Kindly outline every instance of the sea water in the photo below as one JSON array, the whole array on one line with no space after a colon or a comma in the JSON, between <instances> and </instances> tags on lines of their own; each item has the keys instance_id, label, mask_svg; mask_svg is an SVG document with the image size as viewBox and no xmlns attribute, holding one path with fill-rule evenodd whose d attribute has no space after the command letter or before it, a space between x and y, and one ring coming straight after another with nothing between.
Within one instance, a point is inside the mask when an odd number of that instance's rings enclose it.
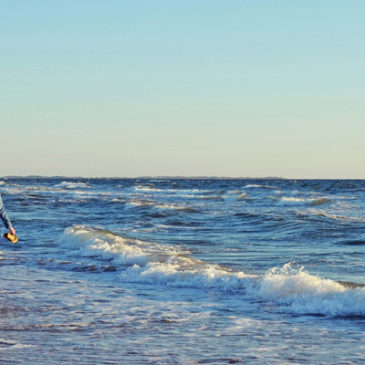
<instances>
[{"instance_id":1,"label":"sea water","mask_svg":"<svg viewBox=\"0 0 365 365\"><path fill-rule=\"evenodd\" d=\"M212 179L152 178L130 179L1 178L0 187L5 205L20 238L16 245L1 239L0 249L0 363L13 364L365 364L365 180Z\"/></svg>"}]
</instances>

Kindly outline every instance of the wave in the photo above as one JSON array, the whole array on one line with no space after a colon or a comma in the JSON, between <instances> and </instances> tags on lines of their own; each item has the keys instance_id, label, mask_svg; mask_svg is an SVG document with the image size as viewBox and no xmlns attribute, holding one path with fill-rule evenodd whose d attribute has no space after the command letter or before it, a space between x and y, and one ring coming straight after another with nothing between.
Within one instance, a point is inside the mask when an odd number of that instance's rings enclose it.
<instances>
[{"instance_id":1,"label":"wave","mask_svg":"<svg viewBox=\"0 0 365 365\"><path fill-rule=\"evenodd\" d=\"M275 189L273 190L279 189L279 187L267 185L253 184L248 184L243 187L245 188L253 188L270 189Z\"/></svg>"},{"instance_id":2,"label":"wave","mask_svg":"<svg viewBox=\"0 0 365 365\"><path fill-rule=\"evenodd\" d=\"M139 185L134 187L134 190L138 193L151 193L152 196L154 192L155 193L163 193L164 196L168 196L173 197L179 196L181 198L190 198L197 199L195 198L204 199L223 199L222 195L226 192L223 190L217 190L199 189L193 188L187 189L189 188L182 189L172 188L174 189L168 188L164 188L166 189L159 188L152 186L141 186Z\"/></svg>"},{"instance_id":3,"label":"wave","mask_svg":"<svg viewBox=\"0 0 365 365\"><path fill-rule=\"evenodd\" d=\"M135 189L135 191L152 192L160 192L164 190L150 186L137 186L133 189Z\"/></svg>"},{"instance_id":4,"label":"wave","mask_svg":"<svg viewBox=\"0 0 365 365\"><path fill-rule=\"evenodd\" d=\"M365 240L351 240L353 241L348 241L340 242L344 245L354 246L358 246L365 245Z\"/></svg>"},{"instance_id":5,"label":"wave","mask_svg":"<svg viewBox=\"0 0 365 365\"><path fill-rule=\"evenodd\" d=\"M312 275L306 272L303 267L298 268L294 268L291 262L280 268L274 268L268 271L260 282L258 292L259 296L263 299L273 301L278 304L282 311L298 314L306 314L325 315L335 317L358 316L365 316L365 288L354 285L353 286Z\"/></svg>"},{"instance_id":6,"label":"wave","mask_svg":"<svg viewBox=\"0 0 365 365\"><path fill-rule=\"evenodd\" d=\"M74 182L68 181L64 181L60 183L55 185L56 188L73 189L82 188L86 188L90 187L90 185L86 183L82 182Z\"/></svg>"},{"instance_id":7,"label":"wave","mask_svg":"<svg viewBox=\"0 0 365 365\"><path fill-rule=\"evenodd\" d=\"M216 201L224 200L224 197L220 195L207 195L203 196L199 196L198 198L202 199L203 200L218 200Z\"/></svg>"},{"instance_id":8,"label":"wave","mask_svg":"<svg viewBox=\"0 0 365 365\"><path fill-rule=\"evenodd\" d=\"M71 250L71 254L83 257L98 257L102 260L111 261L113 265L125 269L120 272L122 280L128 282L135 282L170 285L176 287L211 288L215 289L236 291L245 289L247 284L245 280L254 276L240 272L234 272L215 264L206 263L200 260L192 258L189 251L178 247L120 236L108 231L82 226L75 226L65 230L60 240L60 245Z\"/></svg>"},{"instance_id":9,"label":"wave","mask_svg":"<svg viewBox=\"0 0 365 365\"><path fill-rule=\"evenodd\" d=\"M365 221L364 219L358 217L346 216L331 214L327 213L323 211L316 211L315 210L314 215L325 218L333 220L348 223L346 222L357 223L364 223Z\"/></svg>"},{"instance_id":10,"label":"wave","mask_svg":"<svg viewBox=\"0 0 365 365\"><path fill-rule=\"evenodd\" d=\"M288 313L321 315L334 317L365 316L365 287L352 283L339 282L312 275L305 271L303 267L297 267L291 262L279 268L269 269L263 276L248 274L242 271L238 271L216 264L209 263L193 258L189 250L179 247L125 237L105 230L82 226L75 226L65 230L60 240L60 245L68 249L69 255L74 256L99 260L101 265L106 261L123 282L170 286L180 288L193 288L228 292L236 295L239 301L247 299L262 303L270 303L270 307L276 307L279 311Z\"/></svg>"},{"instance_id":11,"label":"wave","mask_svg":"<svg viewBox=\"0 0 365 365\"><path fill-rule=\"evenodd\" d=\"M140 207L154 207L161 210L174 210L190 212L192 213L199 212L199 210L194 208L190 206L180 204L168 203L156 202L156 201L140 199L132 199L128 202L133 206Z\"/></svg>"},{"instance_id":12,"label":"wave","mask_svg":"<svg viewBox=\"0 0 365 365\"><path fill-rule=\"evenodd\" d=\"M250 200L251 198L245 193L241 193L237 198L237 200Z\"/></svg>"},{"instance_id":13,"label":"wave","mask_svg":"<svg viewBox=\"0 0 365 365\"><path fill-rule=\"evenodd\" d=\"M279 201L283 203L296 204L300 204L307 205L312 207L319 206L330 203L331 201L330 199L326 198L309 198L289 197L281 197ZM277 199L276 196L275 199Z\"/></svg>"},{"instance_id":14,"label":"wave","mask_svg":"<svg viewBox=\"0 0 365 365\"><path fill-rule=\"evenodd\" d=\"M131 199L128 203L134 206L140 207L149 206L155 206L156 204L155 202L148 200L135 199Z\"/></svg>"},{"instance_id":15,"label":"wave","mask_svg":"<svg viewBox=\"0 0 365 365\"><path fill-rule=\"evenodd\" d=\"M331 200L327 198L317 198L319 199L314 199L310 204L310 206L318 206L326 204L331 202Z\"/></svg>"}]
</instances>

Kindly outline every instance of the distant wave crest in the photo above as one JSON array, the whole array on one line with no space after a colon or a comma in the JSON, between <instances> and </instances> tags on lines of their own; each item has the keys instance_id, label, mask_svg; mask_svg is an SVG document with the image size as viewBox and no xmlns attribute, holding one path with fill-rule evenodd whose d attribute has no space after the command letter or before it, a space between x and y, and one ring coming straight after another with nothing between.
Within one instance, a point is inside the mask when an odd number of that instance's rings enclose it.
<instances>
[{"instance_id":1,"label":"distant wave crest","mask_svg":"<svg viewBox=\"0 0 365 365\"><path fill-rule=\"evenodd\" d=\"M330 203L331 201L330 199L326 198L309 198L291 197L281 197L280 201L285 204L298 204L307 205L313 207L319 206Z\"/></svg>"},{"instance_id":2,"label":"distant wave crest","mask_svg":"<svg viewBox=\"0 0 365 365\"><path fill-rule=\"evenodd\" d=\"M54 186L57 188L72 189L83 188L87 188L90 186L86 183L82 182L64 181Z\"/></svg>"}]
</instances>

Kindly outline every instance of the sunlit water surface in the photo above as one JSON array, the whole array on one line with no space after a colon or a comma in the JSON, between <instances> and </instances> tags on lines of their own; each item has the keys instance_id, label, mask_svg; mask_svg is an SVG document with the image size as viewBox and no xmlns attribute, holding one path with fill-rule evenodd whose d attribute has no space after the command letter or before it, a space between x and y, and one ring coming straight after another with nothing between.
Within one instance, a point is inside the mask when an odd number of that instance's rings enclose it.
<instances>
[{"instance_id":1,"label":"sunlit water surface","mask_svg":"<svg viewBox=\"0 0 365 365\"><path fill-rule=\"evenodd\" d=\"M365 358L365 181L299 180L262 179L258 180L208 179L18 179L2 178L0 187L7 210L21 239L15 246L2 239L0 249L0 363L9 364L308 364L363 364Z\"/></svg>"}]
</instances>

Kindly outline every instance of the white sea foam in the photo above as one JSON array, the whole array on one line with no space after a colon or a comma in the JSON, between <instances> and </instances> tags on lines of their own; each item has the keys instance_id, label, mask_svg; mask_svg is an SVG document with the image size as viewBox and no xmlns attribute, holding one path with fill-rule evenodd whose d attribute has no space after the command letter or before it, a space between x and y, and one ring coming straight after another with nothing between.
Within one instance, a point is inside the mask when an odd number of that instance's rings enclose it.
<instances>
[{"instance_id":1,"label":"white sea foam","mask_svg":"<svg viewBox=\"0 0 365 365\"><path fill-rule=\"evenodd\" d=\"M163 209L180 210L193 209L189 207L189 206L181 204L167 203L163 203L149 200L141 199L130 199L129 203L134 206L151 206L155 207L159 209Z\"/></svg>"},{"instance_id":2,"label":"white sea foam","mask_svg":"<svg viewBox=\"0 0 365 365\"><path fill-rule=\"evenodd\" d=\"M10 349L25 349L30 348L36 346L34 345L30 345L26 344L18 343L15 341L7 339L1 338L0 339L0 351L6 351Z\"/></svg>"},{"instance_id":3,"label":"white sea foam","mask_svg":"<svg viewBox=\"0 0 365 365\"><path fill-rule=\"evenodd\" d=\"M72 254L84 257L93 257L98 256L102 259L111 260L115 265L128 266L126 270L121 272L124 281L165 284L177 287L212 288L216 289L236 291L245 289L247 285L246 279L254 277L241 272L232 272L218 265L208 263L192 258L187 250L174 246L139 240L125 237L106 231L83 226L75 226L65 230L60 240L61 245L72 250Z\"/></svg>"},{"instance_id":4,"label":"white sea foam","mask_svg":"<svg viewBox=\"0 0 365 365\"><path fill-rule=\"evenodd\" d=\"M323 198L309 198L291 197L281 197L279 201L285 204L301 204L305 205L314 206L312 207L323 205L331 202L331 200L327 198L321 197ZM276 196L275 199L277 199Z\"/></svg>"},{"instance_id":5,"label":"white sea foam","mask_svg":"<svg viewBox=\"0 0 365 365\"><path fill-rule=\"evenodd\" d=\"M249 200L250 198L246 193L242 193L236 198L239 200Z\"/></svg>"},{"instance_id":6,"label":"white sea foam","mask_svg":"<svg viewBox=\"0 0 365 365\"><path fill-rule=\"evenodd\" d=\"M282 197L281 200L282 202L293 203L306 203L310 200L304 198L292 197Z\"/></svg>"},{"instance_id":7,"label":"white sea foam","mask_svg":"<svg viewBox=\"0 0 365 365\"><path fill-rule=\"evenodd\" d=\"M243 187L245 188L253 188L270 189L280 189L277 187L268 185L252 184L248 184Z\"/></svg>"},{"instance_id":8,"label":"white sea foam","mask_svg":"<svg viewBox=\"0 0 365 365\"><path fill-rule=\"evenodd\" d=\"M54 186L57 188L74 189L87 188L90 186L86 183L82 182L64 181Z\"/></svg>"},{"instance_id":9,"label":"white sea foam","mask_svg":"<svg viewBox=\"0 0 365 365\"><path fill-rule=\"evenodd\" d=\"M212 190L204 189L188 188L184 189L172 188L174 189L169 188L171 189L165 189L164 191L169 193L178 194L184 196L184 194L189 194L194 193L192 194L201 193L208 193L212 192Z\"/></svg>"},{"instance_id":10,"label":"white sea foam","mask_svg":"<svg viewBox=\"0 0 365 365\"><path fill-rule=\"evenodd\" d=\"M119 268L118 273L124 282L135 282L186 288L198 288L222 291L243 295L243 301L246 294L255 301L272 302L282 311L300 314L316 314L332 316L365 316L365 287L348 287L335 281L311 275L302 268L289 263L280 268L272 268L264 276L250 275L240 271L234 271L216 264L208 263L196 259L191 256L190 252L179 247L134 239L125 237L103 230L82 226L75 226L66 230L60 240L61 245L70 249L70 254L85 258L92 257L110 261Z\"/></svg>"},{"instance_id":11,"label":"white sea foam","mask_svg":"<svg viewBox=\"0 0 365 365\"><path fill-rule=\"evenodd\" d=\"M136 186L135 189L136 191L149 192L159 192L163 191L162 189L146 186Z\"/></svg>"},{"instance_id":12,"label":"white sea foam","mask_svg":"<svg viewBox=\"0 0 365 365\"><path fill-rule=\"evenodd\" d=\"M326 213L328 212L315 210L311 213L318 216L327 218L332 219L338 221L348 222L365 223L365 219L357 217L347 216L332 214Z\"/></svg>"},{"instance_id":13,"label":"white sea foam","mask_svg":"<svg viewBox=\"0 0 365 365\"><path fill-rule=\"evenodd\" d=\"M282 310L300 314L318 314L334 316L347 316L352 315L365 316L365 288L348 289L343 285L337 282L312 275L306 272L303 267L299 268L295 268L289 263L280 268L275 268L268 271L259 283L257 294L263 299L274 301L280 305Z\"/></svg>"},{"instance_id":14,"label":"white sea foam","mask_svg":"<svg viewBox=\"0 0 365 365\"><path fill-rule=\"evenodd\" d=\"M139 241L125 238L107 231L94 229L84 226L74 226L74 227L66 229L60 240L61 245L72 250L72 253L84 257L92 257L97 256L101 259L111 260L116 263L122 265L146 264L148 259L146 254L139 246Z\"/></svg>"},{"instance_id":15,"label":"white sea foam","mask_svg":"<svg viewBox=\"0 0 365 365\"><path fill-rule=\"evenodd\" d=\"M122 273L123 279L153 284L162 284L177 287L188 287L221 290L233 292L245 290L250 280L250 276L240 272L230 272L226 270L218 265L204 263L190 258L171 257L165 262L150 262L143 267L135 265Z\"/></svg>"},{"instance_id":16,"label":"white sea foam","mask_svg":"<svg viewBox=\"0 0 365 365\"><path fill-rule=\"evenodd\" d=\"M155 204L155 202L149 200L135 199L131 199L128 203L134 206L154 206Z\"/></svg>"}]
</instances>

